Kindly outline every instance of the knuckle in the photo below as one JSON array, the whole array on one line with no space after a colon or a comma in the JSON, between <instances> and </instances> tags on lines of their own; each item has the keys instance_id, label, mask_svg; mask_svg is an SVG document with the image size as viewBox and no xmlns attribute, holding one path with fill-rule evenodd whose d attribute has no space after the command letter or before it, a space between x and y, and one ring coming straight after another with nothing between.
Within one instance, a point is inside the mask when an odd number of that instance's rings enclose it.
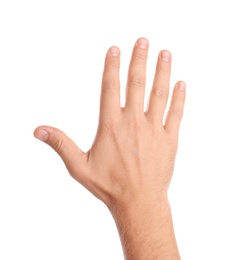
<instances>
[{"instance_id":1,"label":"knuckle","mask_svg":"<svg viewBox=\"0 0 250 260\"><path fill-rule=\"evenodd\" d=\"M168 146L168 153L170 161L173 161L174 162L176 157L177 151L178 141L178 137L175 135L167 135L166 142L165 140L166 146L167 148Z\"/></svg>"},{"instance_id":2,"label":"knuckle","mask_svg":"<svg viewBox=\"0 0 250 260\"><path fill-rule=\"evenodd\" d=\"M132 75L129 81L129 85L132 87L137 88L143 88L145 85L145 81L144 77L138 76L133 75L133 77Z\"/></svg>"},{"instance_id":3,"label":"knuckle","mask_svg":"<svg viewBox=\"0 0 250 260\"><path fill-rule=\"evenodd\" d=\"M145 63L147 59L147 53L146 55L145 51L141 50L137 51L136 51L134 55L135 61L141 62Z\"/></svg>"},{"instance_id":4,"label":"knuckle","mask_svg":"<svg viewBox=\"0 0 250 260\"><path fill-rule=\"evenodd\" d=\"M170 69L171 71L170 66L169 64L165 64L164 62L164 64L160 63L157 65L157 71L162 72L165 74L170 74Z\"/></svg>"},{"instance_id":5,"label":"knuckle","mask_svg":"<svg viewBox=\"0 0 250 260\"><path fill-rule=\"evenodd\" d=\"M141 130L141 126L140 123L139 123L135 121L136 122L131 123L130 125L130 129L134 131L139 132Z\"/></svg>"},{"instance_id":6,"label":"knuckle","mask_svg":"<svg viewBox=\"0 0 250 260\"><path fill-rule=\"evenodd\" d=\"M182 104L185 100L185 96L184 93L178 93L178 95L176 95L175 100L175 102L178 102Z\"/></svg>"},{"instance_id":7,"label":"knuckle","mask_svg":"<svg viewBox=\"0 0 250 260\"><path fill-rule=\"evenodd\" d=\"M154 88L152 91L153 96L154 96L161 99L166 99L168 96L168 91L165 90L160 88Z\"/></svg>"},{"instance_id":8,"label":"knuckle","mask_svg":"<svg viewBox=\"0 0 250 260\"><path fill-rule=\"evenodd\" d=\"M58 153L60 153L61 149L62 149L63 141L60 137L59 139L58 139L52 144L52 148Z\"/></svg>"},{"instance_id":9,"label":"knuckle","mask_svg":"<svg viewBox=\"0 0 250 260\"><path fill-rule=\"evenodd\" d=\"M133 131L131 132L138 132L136 133L143 132L143 130L144 126L142 121L140 117L138 116L134 116L130 121L128 124L128 128L131 130Z\"/></svg>"},{"instance_id":10,"label":"knuckle","mask_svg":"<svg viewBox=\"0 0 250 260\"><path fill-rule=\"evenodd\" d=\"M108 79L104 79L102 84L103 86L103 90L106 91L114 91L118 90L118 86L116 85L118 85L114 80Z\"/></svg>"},{"instance_id":11,"label":"knuckle","mask_svg":"<svg viewBox=\"0 0 250 260\"><path fill-rule=\"evenodd\" d=\"M118 124L116 122L112 121L107 121L105 122L101 122L100 124L100 128L104 133L108 133L108 134L116 132L117 128L118 128Z\"/></svg>"},{"instance_id":12,"label":"knuckle","mask_svg":"<svg viewBox=\"0 0 250 260\"><path fill-rule=\"evenodd\" d=\"M181 108L177 107L172 107L169 111L171 114L179 119L182 119L183 115L183 110Z\"/></svg>"},{"instance_id":13,"label":"knuckle","mask_svg":"<svg viewBox=\"0 0 250 260\"><path fill-rule=\"evenodd\" d=\"M120 67L119 61L116 59L109 59L107 62L107 64L110 68L119 69Z\"/></svg>"}]
</instances>

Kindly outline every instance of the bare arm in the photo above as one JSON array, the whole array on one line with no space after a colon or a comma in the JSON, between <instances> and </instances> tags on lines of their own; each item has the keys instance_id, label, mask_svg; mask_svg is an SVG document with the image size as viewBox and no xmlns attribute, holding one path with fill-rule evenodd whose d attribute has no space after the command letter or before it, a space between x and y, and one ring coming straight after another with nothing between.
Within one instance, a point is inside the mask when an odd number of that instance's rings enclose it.
<instances>
[{"instance_id":1,"label":"bare arm","mask_svg":"<svg viewBox=\"0 0 250 260\"><path fill-rule=\"evenodd\" d=\"M126 209L118 210L113 214L118 230L123 248L124 255L126 260L143 259L151 260L176 259L180 259L178 250L175 238L172 220L170 209L166 199L161 200L153 200L149 199L142 201L135 201L129 205Z\"/></svg>"},{"instance_id":2,"label":"bare arm","mask_svg":"<svg viewBox=\"0 0 250 260\"><path fill-rule=\"evenodd\" d=\"M105 61L101 91L99 124L94 142L91 148L86 152L81 151L73 141L58 129L47 126L40 126L34 131L35 136L49 145L60 155L72 177L79 182L107 205L116 223L123 248L125 259L129 260L172 259L180 259L174 233L170 207L168 203L167 193L173 172L178 143L178 132L183 112L185 97L185 83L181 81L176 83L172 95L170 107L163 125L163 117L169 94L169 86L171 66L171 54L166 50L159 53L154 80L146 112L144 112L144 97L146 78L146 65L148 49L148 41L144 38L140 38L135 44L128 72L128 78L126 90L126 102L125 107L120 107L120 84L119 79L120 57L120 50L116 47L112 47L108 50Z\"/></svg>"}]
</instances>

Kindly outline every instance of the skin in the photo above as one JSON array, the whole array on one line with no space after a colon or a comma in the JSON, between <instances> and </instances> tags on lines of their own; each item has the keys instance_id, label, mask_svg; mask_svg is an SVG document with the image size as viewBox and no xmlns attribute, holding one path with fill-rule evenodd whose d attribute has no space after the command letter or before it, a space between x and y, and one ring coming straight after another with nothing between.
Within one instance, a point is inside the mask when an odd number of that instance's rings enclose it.
<instances>
[{"instance_id":1,"label":"skin","mask_svg":"<svg viewBox=\"0 0 250 260\"><path fill-rule=\"evenodd\" d=\"M144 113L144 97L146 78L146 66L149 44L147 39L141 37L135 44L128 72L128 77L126 89L126 102L124 107L120 107L120 84L119 79L120 57L120 51L118 47L114 46L109 49L106 56L102 82L99 123L95 139L91 147L87 152L83 152L69 137L60 130L49 126L39 126L34 132L35 137L48 144L57 152L64 162L71 176L107 205L115 221L120 237L125 259L130 260L145 260L180 259L174 232L170 206L168 200L168 190L173 173L178 144L178 134L183 112L186 92L185 83L181 81L177 82L172 93L171 102L166 118L163 118L169 95L169 90L171 66L171 53L165 49L159 53L154 80L146 111Z\"/></svg>"}]
</instances>

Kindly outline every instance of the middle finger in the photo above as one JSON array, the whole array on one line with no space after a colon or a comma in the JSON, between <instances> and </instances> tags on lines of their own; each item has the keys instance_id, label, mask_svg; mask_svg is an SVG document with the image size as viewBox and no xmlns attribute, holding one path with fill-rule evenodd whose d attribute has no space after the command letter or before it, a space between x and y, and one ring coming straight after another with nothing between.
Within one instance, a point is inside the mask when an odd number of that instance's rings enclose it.
<instances>
[{"instance_id":1,"label":"middle finger","mask_svg":"<svg viewBox=\"0 0 250 260\"><path fill-rule=\"evenodd\" d=\"M144 97L146 81L146 64L148 52L148 46L149 44L147 39L143 38L139 38L136 43L134 47L130 64L128 74L128 78L126 90L126 102L125 106L126 110L131 110L136 114L144 112Z\"/></svg>"}]
</instances>

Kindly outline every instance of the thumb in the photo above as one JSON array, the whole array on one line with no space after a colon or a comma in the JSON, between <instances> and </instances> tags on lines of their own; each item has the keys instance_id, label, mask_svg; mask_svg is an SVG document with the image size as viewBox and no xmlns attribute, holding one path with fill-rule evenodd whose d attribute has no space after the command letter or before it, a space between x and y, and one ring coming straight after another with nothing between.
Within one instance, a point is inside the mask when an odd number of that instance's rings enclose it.
<instances>
[{"instance_id":1,"label":"thumb","mask_svg":"<svg viewBox=\"0 0 250 260\"><path fill-rule=\"evenodd\" d=\"M87 162L87 153L85 153L64 133L60 130L56 128L48 126L38 126L34 132L34 136L38 139L44 142L53 148L59 155L62 159L72 177L79 180L82 176L84 174Z\"/></svg>"}]
</instances>

